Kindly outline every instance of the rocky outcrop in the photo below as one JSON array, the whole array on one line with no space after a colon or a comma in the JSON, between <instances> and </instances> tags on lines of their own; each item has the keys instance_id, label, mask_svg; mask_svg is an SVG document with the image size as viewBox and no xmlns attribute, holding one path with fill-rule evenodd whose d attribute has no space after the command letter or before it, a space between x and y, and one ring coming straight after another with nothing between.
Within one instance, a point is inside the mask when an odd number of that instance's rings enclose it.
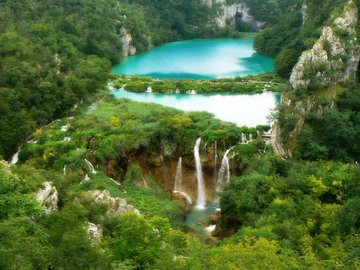
<instances>
[{"instance_id":1,"label":"rocky outcrop","mask_svg":"<svg viewBox=\"0 0 360 270\"><path fill-rule=\"evenodd\" d=\"M36 194L36 198L45 208L45 213L48 214L58 209L58 193L56 187L51 184L53 183L48 182L44 182L43 185L43 189L40 189Z\"/></svg>"},{"instance_id":2,"label":"rocky outcrop","mask_svg":"<svg viewBox=\"0 0 360 270\"><path fill-rule=\"evenodd\" d=\"M102 190L104 191L98 190L94 191L89 192L89 195L94 198L95 202L101 204L106 204L108 208L107 213L108 216L112 217L118 215L124 214L130 212L132 212L140 216L140 212L133 206L126 203L128 202L124 199L116 197L116 198L112 197L108 191Z\"/></svg>"},{"instance_id":3,"label":"rocky outcrop","mask_svg":"<svg viewBox=\"0 0 360 270\"><path fill-rule=\"evenodd\" d=\"M358 13L357 8L353 1L349 1L345 7L342 15L333 20L331 25L324 27L322 34L311 49L303 53L294 67L290 79L290 83L293 89L297 89L301 87L307 88L312 84L324 86L354 78L359 64L360 56L360 47L356 35L356 27L358 19Z\"/></svg>"},{"instance_id":4,"label":"rocky outcrop","mask_svg":"<svg viewBox=\"0 0 360 270\"><path fill-rule=\"evenodd\" d=\"M217 24L221 27L223 27L228 24L234 25L237 19L239 19L248 24L253 30L258 31L266 24L263 22L256 21L254 17L251 15L250 8L244 3L238 2L240 3L227 4L225 0L208 0L205 2L209 5L217 4L221 6L222 10L220 14L216 19Z\"/></svg>"},{"instance_id":5,"label":"rocky outcrop","mask_svg":"<svg viewBox=\"0 0 360 270\"><path fill-rule=\"evenodd\" d=\"M137 51L135 46L133 44L133 40L131 34L124 28L122 28L121 31L121 38L123 50L123 54L125 57L136 54Z\"/></svg>"},{"instance_id":6,"label":"rocky outcrop","mask_svg":"<svg viewBox=\"0 0 360 270\"><path fill-rule=\"evenodd\" d=\"M103 235L103 230L101 225L97 225L93 223L87 222L86 227L87 232L90 238L93 242L94 243L99 243Z\"/></svg>"}]
</instances>

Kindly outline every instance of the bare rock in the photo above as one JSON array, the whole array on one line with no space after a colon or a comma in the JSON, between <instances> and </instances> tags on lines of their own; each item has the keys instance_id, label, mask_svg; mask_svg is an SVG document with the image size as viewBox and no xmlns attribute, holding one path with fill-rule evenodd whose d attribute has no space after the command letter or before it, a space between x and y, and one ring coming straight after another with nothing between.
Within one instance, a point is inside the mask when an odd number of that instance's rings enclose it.
<instances>
[{"instance_id":1,"label":"bare rock","mask_svg":"<svg viewBox=\"0 0 360 270\"><path fill-rule=\"evenodd\" d=\"M36 199L41 202L41 203L45 208L45 213L48 214L58 209L58 194L57 190L55 186L53 186L51 182L44 182L43 185L43 189L40 189L36 194Z\"/></svg>"}]
</instances>

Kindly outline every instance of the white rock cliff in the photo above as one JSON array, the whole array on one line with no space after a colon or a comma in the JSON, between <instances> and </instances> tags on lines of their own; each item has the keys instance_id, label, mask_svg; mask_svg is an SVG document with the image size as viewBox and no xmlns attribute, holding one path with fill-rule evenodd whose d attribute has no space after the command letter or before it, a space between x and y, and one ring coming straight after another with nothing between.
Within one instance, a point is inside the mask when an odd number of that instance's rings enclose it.
<instances>
[{"instance_id":1,"label":"white rock cliff","mask_svg":"<svg viewBox=\"0 0 360 270\"><path fill-rule=\"evenodd\" d=\"M342 15L333 20L331 25L324 27L322 34L311 49L303 53L294 67L290 79L290 83L293 89L297 89L301 87L308 88L310 84L315 82L320 85L325 86L350 79L355 75L359 64L360 56L360 47L356 35L356 26L358 19L358 13L357 8L353 1L349 1L345 7Z\"/></svg>"}]
</instances>

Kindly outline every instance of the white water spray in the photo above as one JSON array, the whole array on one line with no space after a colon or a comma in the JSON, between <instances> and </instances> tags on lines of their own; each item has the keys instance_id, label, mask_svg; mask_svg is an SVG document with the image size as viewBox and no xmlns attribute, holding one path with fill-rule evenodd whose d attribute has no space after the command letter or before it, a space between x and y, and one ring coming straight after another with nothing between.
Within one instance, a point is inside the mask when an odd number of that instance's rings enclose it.
<instances>
[{"instance_id":1,"label":"white water spray","mask_svg":"<svg viewBox=\"0 0 360 270\"><path fill-rule=\"evenodd\" d=\"M86 159L83 160L87 163L87 164L91 172L91 173L96 174L97 173L94 167L91 162Z\"/></svg>"},{"instance_id":2,"label":"white water spray","mask_svg":"<svg viewBox=\"0 0 360 270\"><path fill-rule=\"evenodd\" d=\"M201 138L198 138L195 144L194 149L194 153L196 169L196 175L198 186L198 195L196 204L196 208L200 209L204 209L205 208L206 200L205 189L202 171L201 159L200 156L199 149L201 141Z\"/></svg>"}]
</instances>

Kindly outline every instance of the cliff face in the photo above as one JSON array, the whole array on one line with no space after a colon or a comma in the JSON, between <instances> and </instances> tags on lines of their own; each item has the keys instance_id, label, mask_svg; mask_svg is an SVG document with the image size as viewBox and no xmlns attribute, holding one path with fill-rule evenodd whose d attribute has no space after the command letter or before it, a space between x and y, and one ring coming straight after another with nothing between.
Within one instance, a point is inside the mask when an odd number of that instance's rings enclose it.
<instances>
[{"instance_id":1,"label":"cliff face","mask_svg":"<svg viewBox=\"0 0 360 270\"><path fill-rule=\"evenodd\" d=\"M248 24L253 30L258 31L266 24L255 20L255 18L251 15L250 8L244 3L239 3L227 4L225 0L206 0L207 5L212 5L216 4L221 6L221 13L216 19L217 24L221 27L228 25L226 24L235 25L237 18Z\"/></svg>"},{"instance_id":2,"label":"cliff face","mask_svg":"<svg viewBox=\"0 0 360 270\"><path fill-rule=\"evenodd\" d=\"M141 167L143 174L146 179L155 179L165 191L172 193L175 183L176 173L179 157L171 154L159 153L161 154L147 154L141 151L128 156L128 159L110 160L107 165L107 175L119 181L123 180L128 167L133 163L137 163ZM211 202L215 197L215 185L221 164L222 153L218 153L219 157L215 160L214 147L210 146L206 148L201 147L200 155L202 164L203 176L205 183L205 189L207 201ZM182 187L181 191L189 195L193 202L195 202L197 198L197 187L196 170L194 156L193 154L189 154L182 156ZM234 161L230 160L231 173L239 175L239 172L234 170L235 166Z\"/></svg>"},{"instance_id":3,"label":"cliff face","mask_svg":"<svg viewBox=\"0 0 360 270\"><path fill-rule=\"evenodd\" d=\"M121 31L121 38L123 50L123 54L125 57L136 54L137 51L135 45L134 47L133 42L131 34L124 28L122 28Z\"/></svg>"},{"instance_id":4,"label":"cliff face","mask_svg":"<svg viewBox=\"0 0 360 270\"><path fill-rule=\"evenodd\" d=\"M324 27L322 34L311 49L303 53L294 67L291 74L290 83L293 89L297 89L301 87L307 88L312 84L327 86L331 84L350 79L355 76L359 64L360 56L360 47L356 35L356 27L358 20L358 13L357 8L353 1L349 1L345 7L343 13L338 17L334 19L330 25Z\"/></svg>"}]
</instances>

